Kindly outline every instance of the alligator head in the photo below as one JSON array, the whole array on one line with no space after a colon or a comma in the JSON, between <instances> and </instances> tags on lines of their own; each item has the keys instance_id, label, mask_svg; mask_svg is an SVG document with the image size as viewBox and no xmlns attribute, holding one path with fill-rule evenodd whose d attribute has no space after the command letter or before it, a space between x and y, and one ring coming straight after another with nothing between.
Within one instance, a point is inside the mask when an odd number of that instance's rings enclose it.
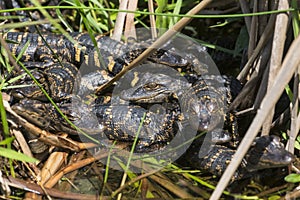
<instances>
[{"instance_id":1,"label":"alligator head","mask_svg":"<svg viewBox=\"0 0 300 200\"><path fill-rule=\"evenodd\" d=\"M287 165L291 163L294 159L294 155L287 151L284 147L283 143L281 143L279 137L271 135L272 136L263 136L255 140L254 145L249 152L246 157L247 165L247 170L250 171L254 171L262 169L278 167L282 167Z\"/></svg>"},{"instance_id":2,"label":"alligator head","mask_svg":"<svg viewBox=\"0 0 300 200\"><path fill-rule=\"evenodd\" d=\"M155 74L146 72L142 74L137 84L130 88L126 90L122 91L120 95L121 99L128 101L133 101L139 103L160 103L166 101L172 94L180 95L180 93L186 89L191 86L188 82L183 79L177 79L168 75L162 74Z\"/></svg>"}]
</instances>

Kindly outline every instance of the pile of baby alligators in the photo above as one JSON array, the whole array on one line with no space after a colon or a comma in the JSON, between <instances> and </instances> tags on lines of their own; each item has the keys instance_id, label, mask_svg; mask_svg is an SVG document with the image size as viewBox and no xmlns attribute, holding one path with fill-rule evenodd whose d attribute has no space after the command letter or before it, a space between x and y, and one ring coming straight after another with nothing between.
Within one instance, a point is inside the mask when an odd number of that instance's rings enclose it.
<instances>
[{"instance_id":1,"label":"pile of baby alligators","mask_svg":"<svg viewBox=\"0 0 300 200\"><path fill-rule=\"evenodd\" d=\"M196 137L187 151L183 154L179 160L185 160L191 167L206 170L218 176L222 174L231 159L242 136L238 133L237 122L233 111L228 111L228 106L243 87L237 80L231 77L208 74L205 68L199 70L197 56L191 55L187 59L178 55L167 44L149 57L141 66L148 69L133 75L130 87L125 88L117 95L111 96L113 88L108 89L102 94L93 97L92 103L86 104L82 103L91 99L90 94L94 94L97 88L111 79L149 46L152 41L130 44L123 43L101 35L95 36L100 53L99 55L88 34L80 33L71 33L72 38L78 43L73 43L60 34L43 34L44 41L39 34L16 32L8 32L3 35L13 55L17 56L22 52L21 61L31 72L55 102L64 114L80 128L97 139L106 138L132 144L135 139L135 134L142 122L142 128L135 147L135 152L144 153L162 150L168 145L177 134L185 134L188 129L199 133L208 132L211 144L204 156L198 156L204 137ZM10 90L12 98L11 105L14 111L32 123L53 133L63 132L72 135L80 134L64 120L40 89L29 76L25 74L16 84L30 86ZM247 154L233 179L236 180L247 176L251 172L266 168L286 166L293 160L293 155L286 151L277 136L265 136L257 139ZM165 73L159 73L153 69L163 69L167 67L175 69L180 72L182 80ZM147 109L154 104L163 106L164 112ZM84 74L79 74L81 68L88 69ZM23 71L15 72L14 76L20 75ZM36 149L37 153L46 149ZM113 98L117 105L112 105Z\"/></svg>"},{"instance_id":2,"label":"pile of baby alligators","mask_svg":"<svg viewBox=\"0 0 300 200\"><path fill-rule=\"evenodd\" d=\"M127 142L130 149L135 139L136 132L142 124L136 145L132 148L138 153L149 153L163 150L170 145L173 139L179 135L182 140L174 144L180 145L190 138L186 136L190 131L195 133L186 152L178 159L178 163L184 163L189 167L208 171L215 175L221 176L233 156L242 136L238 131L238 126L234 111L228 111L229 105L242 89L242 85L234 78L210 73L209 66L204 64L199 55L203 53L204 49L191 47L191 52L187 52L183 55L173 50L174 43L170 42L155 51L140 67L144 69L137 72L127 73L126 79L128 86L116 93L114 89L118 83L99 94L95 95L96 89L109 81L153 43L152 40L127 44L102 35L95 35L96 47L87 33L69 33L76 43L71 42L63 34L45 34L41 35L25 32L7 32L2 35L6 40L10 50L15 57L22 55L20 60L42 86L64 114L77 126L85 132L98 140L105 139ZM13 89L8 93L12 96L11 105L16 113L37 126L54 134L67 133L71 137L81 134L65 121L41 90L28 74L13 84L29 86ZM236 180L248 177L251 172L273 167L281 167L290 164L293 159L293 155L286 151L277 136L264 136L257 139L247 154L232 180ZM50 147L43 144L36 146L32 146L32 151L39 154ZM25 73L22 70L13 72L13 78ZM166 73L166 68L171 68L179 74ZM35 138L30 133L26 133L28 140ZM207 148L203 151L202 147L204 142L208 143ZM163 106L155 110L153 105ZM199 137L203 132L208 134ZM199 156L201 150L204 155Z\"/></svg>"}]
</instances>

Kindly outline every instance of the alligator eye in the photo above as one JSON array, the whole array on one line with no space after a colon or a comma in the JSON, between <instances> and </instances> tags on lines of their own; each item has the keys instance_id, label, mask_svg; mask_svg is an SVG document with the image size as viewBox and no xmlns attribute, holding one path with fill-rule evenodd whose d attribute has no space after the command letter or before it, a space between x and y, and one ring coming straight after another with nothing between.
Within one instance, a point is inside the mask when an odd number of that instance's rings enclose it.
<instances>
[{"instance_id":1,"label":"alligator eye","mask_svg":"<svg viewBox=\"0 0 300 200\"><path fill-rule=\"evenodd\" d=\"M161 86L159 84L152 82L149 83L143 87L147 90L153 90L158 88Z\"/></svg>"}]
</instances>

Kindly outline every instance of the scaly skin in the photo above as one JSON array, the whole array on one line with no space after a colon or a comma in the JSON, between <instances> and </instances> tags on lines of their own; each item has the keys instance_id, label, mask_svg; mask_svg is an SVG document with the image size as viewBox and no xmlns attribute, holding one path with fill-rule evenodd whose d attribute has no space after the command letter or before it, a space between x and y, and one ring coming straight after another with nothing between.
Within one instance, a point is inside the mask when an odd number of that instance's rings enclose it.
<instances>
[{"instance_id":1,"label":"scaly skin","mask_svg":"<svg viewBox=\"0 0 300 200\"><path fill-rule=\"evenodd\" d=\"M88 106L79 101L74 98L72 103L60 103L58 106L67 117L77 126L91 135L102 134L100 138L106 137L109 139L122 141L133 142L141 122L143 124L139 135L139 139L135 150L143 152L153 150L154 147L158 149L164 146L173 139L178 129L175 120L178 116L176 115L180 114L173 105L167 105L166 110L161 113L153 112L147 110L140 106L134 105L127 105L93 104ZM12 106L12 108L15 112L27 119L29 121L44 129L55 132L65 132L73 134L78 134L78 132L67 123L64 120L57 111L52 104L29 99L24 99ZM144 113L146 118L142 120Z\"/></svg>"},{"instance_id":2,"label":"scaly skin","mask_svg":"<svg viewBox=\"0 0 300 200\"><path fill-rule=\"evenodd\" d=\"M271 135L272 136L263 136L256 139L253 146L249 150L238 169L235 173L231 181L239 180L239 179L251 177L255 171L271 168L282 167L289 165L294 159L294 155L289 152L285 150L284 146L280 141L279 137ZM182 156L181 160L184 162L188 162L188 165L211 173L218 176L222 175L232 159L234 154L237 151L224 146L218 145L212 146L206 149L201 149L202 141L194 141L194 142L186 153Z\"/></svg>"},{"instance_id":3,"label":"scaly skin","mask_svg":"<svg viewBox=\"0 0 300 200\"><path fill-rule=\"evenodd\" d=\"M177 128L174 122L175 113L171 106L171 110L166 114L160 114L154 113L136 105L135 106L121 105L116 106L101 104L97 104L91 107L82 106L67 104L60 104L59 106L66 115L80 128L100 140L106 137L111 140L123 141L133 143L140 123L142 123L142 127L135 150L137 152L144 153L159 150L174 138ZM234 175L232 181L248 177L254 171L269 168L286 166L294 160L294 156L283 148L284 147L277 136L265 136L257 139L244 158L240 167ZM207 148L202 149L203 141L200 139L196 139L188 150L179 160L192 167L206 171L218 176L221 176L230 162L236 150L230 148L224 145L207 145ZM77 132L66 123L63 120L50 103L41 103L35 100L25 100L25 99L11 107L20 115L39 126L48 130L60 132L62 131L70 133L77 134ZM141 120L145 112L145 120Z\"/></svg>"},{"instance_id":4,"label":"scaly skin","mask_svg":"<svg viewBox=\"0 0 300 200\"><path fill-rule=\"evenodd\" d=\"M225 76L211 75L206 75L194 78L191 84L176 77L174 78L165 74L154 74L146 72L147 73L141 75L139 82L133 87L121 92L120 98L130 102L141 103L160 103L166 101L174 95L178 97L181 108L186 114L184 116L186 120L188 120L194 129L200 131L213 131L217 126L222 126L225 121L225 127L230 128L234 139L233 145L237 145L238 137L237 132L237 125L235 117L233 113L227 111L229 104L242 88L241 84L239 84L237 80Z\"/></svg>"},{"instance_id":5,"label":"scaly skin","mask_svg":"<svg viewBox=\"0 0 300 200\"><path fill-rule=\"evenodd\" d=\"M116 41L108 37L101 35L95 35L95 39L97 43L100 55L94 46L92 41L87 33L71 33L71 37L78 43L74 44L65 38L65 36L58 34L43 34L41 38L39 34L15 32L8 32L2 36L8 41L8 45L13 55L17 56L23 51L21 59L24 65L39 72L35 72L39 79L47 81L43 85L51 85L47 78L51 76L51 81L55 82L59 82L60 77L64 76L68 80L73 79L73 83L67 82L65 86L60 84L59 90L63 93L62 97L75 92L83 93L92 92L98 87L110 80L115 74L119 73L122 69L143 52L146 48L145 44L136 43L129 46L124 43ZM158 49L148 60L155 63L162 63L174 68L182 67L182 69L187 69L188 61L172 52L161 49ZM31 87L31 90L19 88L18 93L22 93L22 95L14 95L17 97L28 97L36 99L46 99L40 91L38 87ZM79 86L82 91L73 91L67 84L74 84L75 79L74 66L80 70L82 78L82 86ZM49 95L57 101L61 101L64 99L59 100L58 91L47 90L51 87L45 87L46 91L54 96ZM19 81L15 84L21 85L23 84L30 85L35 85L27 75L26 81ZM24 49L27 43L30 45ZM53 69L47 70L48 66ZM66 73L66 71L73 71L70 73Z\"/></svg>"},{"instance_id":6,"label":"scaly skin","mask_svg":"<svg viewBox=\"0 0 300 200\"><path fill-rule=\"evenodd\" d=\"M144 44L140 45L137 43L129 45L112 39L102 35L95 35L95 39L97 43L97 47L101 54L99 55L90 37L87 33L70 33L71 37L78 43L74 44L71 42L64 36L60 34L45 34L41 36L33 33L9 32L2 36L9 42L8 45L13 55L19 55L27 42L30 44L22 55L21 61L28 62L26 61L39 62L57 62L57 58L62 61L69 62L79 67L84 64L106 70L113 74L116 74L121 71L123 67L127 65L145 50L146 48ZM158 49L149 59L156 63L166 64L170 66L185 66L189 65L187 60L173 53L163 49ZM52 55L54 51L56 55Z\"/></svg>"}]
</instances>

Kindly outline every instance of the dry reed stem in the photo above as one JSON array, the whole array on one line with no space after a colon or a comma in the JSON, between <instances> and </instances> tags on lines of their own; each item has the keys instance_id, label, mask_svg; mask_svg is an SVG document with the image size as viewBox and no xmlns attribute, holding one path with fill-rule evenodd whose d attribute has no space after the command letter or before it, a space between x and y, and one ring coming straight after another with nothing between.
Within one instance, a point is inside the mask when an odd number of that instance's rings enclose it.
<instances>
[{"instance_id":1,"label":"dry reed stem","mask_svg":"<svg viewBox=\"0 0 300 200\"><path fill-rule=\"evenodd\" d=\"M263 49L261 53L257 59L255 64L257 71L251 76L258 75L260 78L256 86L257 89L258 87L258 91L254 89L253 96L251 96L251 99L255 99L253 107L256 109L260 106L262 100L265 95L267 90L267 86L269 74L270 59L271 53L272 42L273 41L269 40Z\"/></svg>"},{"instance_id":2,"label":"dry reed stem","mask_svg":"<svg viewBox=\"0 0 300 200\"><path fill-rule=\"evenodd\" d=\"M268 195L273 194L271 193L275 193L281 190L288 188L289 184L288 183L280 186L279 186L269 189L263 191L257 194L256 196L261 197L262 197L262 198L267 196Z\"/></svg>"},{"instance_id":3,"label":"dry reed stem","mask_svg":"<svg viewBox=\"0 0 300 200\"><path fill-rule=\"evenodd\" d=\"M157 38L156 24L155 19L155 15L149 15L151 28L151 34L153 39L156 38ZM154 11L153 0L148 0L148 9L150 13L154 13Z\"/></svg>"},{"instance_id":4,"label":"dry reed stem","mask_svg":"<svg viewBox=\"0 0 300 200\"><path fill-rule=\"evenodd\" d=\"M8 184L4 179L3 177L2 170L0 170L0 180L1 186L0 186L2 191L4 192L6 196L10 196L11 194L11 190Z\"/></svg>"},{"instance_id":5,"label":"dry reed stem","mask_svg":"<svg viewBox=\"0 0 300 200\"><path fill-rule=\"evenodd\" d=\"M260 71L253 71L249 81L248 80L242 90L230 105L228 110L234 110L239 106L244 109L247 108L246 110L238 112L241 113L245 113L250 111L255 112L258 108L262 100L265 95L265 87L260 87L258 93L256 90L258 83L262 82L267 82L267 78L268 78L266 73L268 70L263 66L267 66L271 52L271 43L266 41L268 43L264 46L261 46L262 50L257 54L257 58L255 58L256 62L256 66L260 66L259 67L255 67ZM250 109L248 108L250 99L252 107ZM246 102L245 99L248 99ZM250 59L253 58L252 56Z\"/></svg>"},{"instance_id":6,"label":"dry reed stem","mask_svg":"<svg viewBox=\"0 0 300 200\"><path fill-rule=\"evenodd\" d=\"M248 54L248 60L253 54L253 52L256 46L257 42L258 35L257 34L258 18L258 16L252 16L251 21L251 23L249 35ZM257 0L254 0L253 11L253 13L257 12Z\"/></svg>"},{"instance_id":7,"label":"dry reed stem","mask_svg":"<svg viewBox=\"0 0 300 200\"><path fill-rule=\"evenodd\" d=\"M262 35L261 36L257 45L253 52L253 53L246 64L243 68L243 69L239 74L237 77L237 79L241 81L243 84L246 80L246 78L253 65L254 62L259 55L259 54L262 50L271 37L274 26L275 19L275 15L271 15L270 19Z\"/></svg>"},{"instance_id":8,"label":"dry reed stem","mask_svg":"<svg viewBox=\"0 0 300 200\"><path fill-rule=\"evenodd\" d=\"M272 0L272 2L270 0L258 0L257 3L257 11L259 12L263 12L271 10L276 10L277 8L278 0ZM265 28L268 22L269 16L270 15L261 15L259 16L258 17L257 36L260 37L264 31ZM270 7L269 9L269 4L271 4ZM273 6L272 3L273 1L274 2Z\"/></svg>"},{"instance_id":9,"label":"dry reed stem","mask_svg":"<svg viewBox=\"0 0 300 200\"><path fill-rule=\"evenodd\" d=\"M119 41L121 40L121 38L123 30L126 14L125 12L119 12L117 16L116 22L115 24L114 31L112 37L112 39ZM121 0L120 3L119 10L125 10L127 9L128 1L129 0Z\"/></svg>"},{"instance_id":10,"label":"dry reed stem","mask_svg":"<svg viewBox=\"0 0 300 200\"><path fill-rule=\"evenodd\" d=\"M125 38L130 38L128 37L136 38L136 32L134 22L134 13L127 13L126 17L125 28L124 34ZM126 8L130 11L134 11L138 8L137 7L138 0L130 0L128 4L128 8Z\"/></svg>"},{"instance_id":11,"label":"dry reed stem","mask_svg":"<svg viewBox=\"0 0 300 200\"><path fill-rule=\"evenodd\" d=\"M281 68L279 72L274 81L274 84L271 89L267 93L262 102L260 108L239 146L230 163L226 169L217 186L210 199L219 199L222 193L228 184L232 176L241 162L241 161L247 152L260 129L265 119L268 115L270 111L275 105L284 89L286 85L291 79L295 71L299 65L300 49L298 48L300 44L300 37L297 37L290 46L289 50L286 55Z\"/></svg>"},{"instance_id":12,"label":"dry reed stem","mask_svg":"<svg viewBox=\"0 0 300 200\"><path fill-rule=\"evenodd\" d=\"M297 120L297 115L299 118L300 114L298 114L299 108L299 68L300 70L299 66L298 69L294 76L293 93L293 99L291 105L291 121L289 138L287 146L289 151L292 153L294 153L294 147L296 138L299 132L299 120Z\"/></svg>"},{"instance_id":13,"label":"dry reed stem","mask_svg":"<svg viewBox=\"0 0 300 200\"><path fill-rule=\"evenodd\" d=\"M270 61L268 77L267 90L271 90L270 89L279 70L281 65L284 51L284 47L285 43L287 30L288 26L288 17L287 13L279 13L276 17L274 33L272 45L272 48ZM274 109L272 109L263 126L262 133L262 135L268 135L268 134L270 130L274 113ZM289 8L289 4L288 0L279 0L278 9L279 10L285 10Z\"/></svg>"},{"instance_id":14,"label":"dry reed stem","mask_svg":"<svg viewBox=\"0 0 300 200\"><path fill-rule=\"evenodd\" d=\"M250 9L247 1L245 0L239 0L239 1L241 8L241 9L244 14L249 13L250 13ZM248 33L249 35L251 31L250 32L251 28L251 23L252 17L244 17L245 22Z\"/></svg>"}]
</instances>

